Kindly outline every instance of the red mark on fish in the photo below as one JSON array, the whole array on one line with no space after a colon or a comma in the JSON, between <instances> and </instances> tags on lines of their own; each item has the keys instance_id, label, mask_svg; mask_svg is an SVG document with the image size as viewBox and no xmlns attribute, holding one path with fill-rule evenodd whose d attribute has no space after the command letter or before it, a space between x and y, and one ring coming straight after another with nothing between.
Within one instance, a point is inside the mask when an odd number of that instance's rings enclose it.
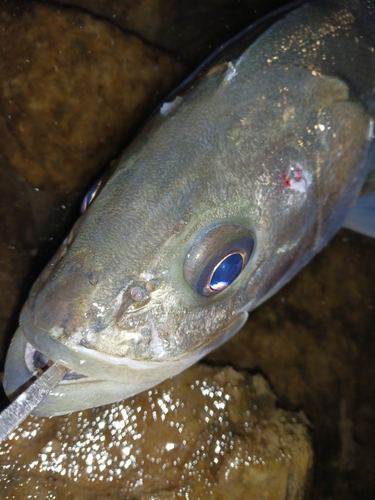
<instances>
[{"instance_id":1,"label":"red mark on fish","mask_svg":"<svg viewBox=\"0 0 375 500\"><path fill-rule=\"evenodd\" d=\"M282 176L285 187L292 189L301 193L305 193L310 182L310 176L308 172L305 173L302 168L303 167L298 166L290 169L288 173L283 173Z\"/></svg>"}]
</instances>

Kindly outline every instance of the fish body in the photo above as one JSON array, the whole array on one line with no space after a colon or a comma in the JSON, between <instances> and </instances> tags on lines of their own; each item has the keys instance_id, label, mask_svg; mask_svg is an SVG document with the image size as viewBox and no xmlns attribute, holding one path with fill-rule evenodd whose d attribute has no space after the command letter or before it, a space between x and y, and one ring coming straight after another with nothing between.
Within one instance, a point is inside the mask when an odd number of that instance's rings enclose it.
<instances>
[{"instance_id":1,"label":"fish body","mask_svg":"<svg viewBox=\"0 0 375 500\"><path fill-rule=\"evenodd\" d=\"M11 345L6 362L4 388L11 395L51 359L70 368L68 374L34 412L43 415L61 414L116 401L135 394L177 374L232 336L245 323L249 312L271 296L300 270L327 242L341 226L367 175L373 153L373 130L375 74L374 7L370 2L348 2L341 7L324 2L303 4L276 22L234 60L215 62L185 93L161 108L119 160L113 174L73 228L61 248L35 284L21 314L20 324Z\"/></svg>"}]
</instances>

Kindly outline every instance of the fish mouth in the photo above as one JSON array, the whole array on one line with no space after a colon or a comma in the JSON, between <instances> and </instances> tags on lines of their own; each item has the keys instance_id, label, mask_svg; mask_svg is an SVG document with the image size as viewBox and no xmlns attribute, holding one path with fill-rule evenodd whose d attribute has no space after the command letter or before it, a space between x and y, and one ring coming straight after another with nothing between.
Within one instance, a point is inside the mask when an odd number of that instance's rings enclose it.
<instances>
[{"instance_id":1,"label":"fish mouth","mask_svg":"<svg viewBox=\"0 0 375 500\"><path fill-rule=\"evenodd\" d=\"M47 416L60 415L118 401L135 395L156 385L166 379L176 375L195 363L211 351L225 342L241 328L247 319L249 313L243 312L235 314L230 324L224 329L216 333L215 337L203 346L198 346L193 352L178 359L141 361L107 355L82 346L66 346L50 336L49 332L37 327L33 321L29 308L25 304L20 317L21 326L17 329L9 349L6 361L3 385L7 395L12 399L31 382L54 361L68 368L68 371L59 384L34 411L34 415Z\"/></svg>"}]
</instances>

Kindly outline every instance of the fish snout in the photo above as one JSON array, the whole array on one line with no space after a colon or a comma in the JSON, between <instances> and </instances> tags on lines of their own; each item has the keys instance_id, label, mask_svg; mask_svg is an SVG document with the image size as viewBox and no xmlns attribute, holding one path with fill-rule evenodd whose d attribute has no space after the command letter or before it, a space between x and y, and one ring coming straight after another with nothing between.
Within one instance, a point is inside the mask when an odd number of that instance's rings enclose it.
<instances>
[{"instance_id":1,"label":"fish snout","mask_svg":"<svg viewBox=\"0 0 375 500\"><path fill-rule=\"evenodd\" d=\"M62 258L66 253L66 249L62 248L43 272L32 289L28 299L27 305L34 323L37 327L50 333L50 335L65 342L73 335L82 334L89 329L101 330L105 326L109 308L104 305L103 298L97 296L103 296L101 273L93 270L77 260L70 260Z\"/></svg>"},{"instance_id":2,"label":"fish snout","mask_svg":"<svg viewBox=\"0 0 375 500\"><path fill-rule=\"evenodd\" d=\"M110 330L135 329L129 325L134 317L144 313L160 283L157 279L137 279L128 275L125 271L111 274L101 269L94 259L87 259L80 261L79 256L72 252L67 254L64 246L53 259L32 289L26 305L31 319L36 328L45 332L56 340L64 344L74 346L94 346L100 337L107 337ZM24 334L28 336L27 327Z\"/></svg>"}]
</instances>

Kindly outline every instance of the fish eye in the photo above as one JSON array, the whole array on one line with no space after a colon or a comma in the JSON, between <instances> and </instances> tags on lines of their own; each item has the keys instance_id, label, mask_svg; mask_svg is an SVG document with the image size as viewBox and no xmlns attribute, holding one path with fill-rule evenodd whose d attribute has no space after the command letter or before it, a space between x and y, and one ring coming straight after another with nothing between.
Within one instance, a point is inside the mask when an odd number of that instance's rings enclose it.
<instances>
[{"instance_id":1,"label":"fish eye","mask_svg":"<svg viewBox=\"0 0 375 500\"><path fill-rule=\"evenodd\" d=\"M228 287L238 276L243 269L244 261L244 255L236 252L226 256L215 266L206 286L210 291L218 293Z\"/></svg>"},{"instance_id":2,"label":"fish eye","mask_svg":"<svg viewBox=\"0 0 375 500\"><path fill-rule=\"evenodd\" d=\"M81 213L85 212L88 207L92 202L98 193L100 187L102 183L102 179L100 179L91 187L85 196L82 202L80 209Z\"/></svg>"},{"instance_id":3,"label":"fish eye","mask_svg":"<svg viewBox=\"0 0 375 500\"><path fill-rule=\"evenodd\" d=\"M254 234L247 228L234 224L220 224L200 231L196 236L194 241L185 259L184 266L184 277L188 284L199 294L208 297L218 294L228 288L239 276L249 261L253 251L255 243Z\"/></svg>"}]
</instances>

